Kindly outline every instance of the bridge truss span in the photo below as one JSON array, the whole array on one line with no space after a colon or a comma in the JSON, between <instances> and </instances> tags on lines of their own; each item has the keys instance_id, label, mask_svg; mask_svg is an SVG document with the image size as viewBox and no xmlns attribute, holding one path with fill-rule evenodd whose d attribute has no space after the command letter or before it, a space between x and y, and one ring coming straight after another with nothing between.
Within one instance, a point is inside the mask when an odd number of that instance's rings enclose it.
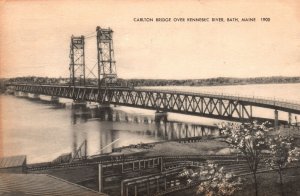
<instances>
[{"instance_id":1,"label":"bridge truss span","mask_svg":"<svg viewBox=\"0 0 300 196\"><path fill-rule=\"evenodd\" d=\"M264 100L248 98L229 96L214 95L197 93L159 90L120 88L108 88L86 87L82 86L78 87L70 86L48 85L38 85L18 84L14 86L15 90L29 93L38 94L68 98L80 101L88 101L106 104L110 104L149 109L159 111L170 112L193 115L211 118L227 120L241 121L241 122L253 119L252 110L253 106L272 109L296 114L300 114L300 105L286 103L284 102L277 102L270 100Z\"/></svg>"}]
</instances>

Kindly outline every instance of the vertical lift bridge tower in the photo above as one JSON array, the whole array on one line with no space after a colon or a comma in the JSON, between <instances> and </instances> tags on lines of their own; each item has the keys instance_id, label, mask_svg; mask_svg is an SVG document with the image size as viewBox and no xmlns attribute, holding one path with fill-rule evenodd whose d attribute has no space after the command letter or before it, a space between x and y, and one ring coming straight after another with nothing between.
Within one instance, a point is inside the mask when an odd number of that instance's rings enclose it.
<instances>
[{"instance_id":1,"label":"vertical lift bridge tower","mask_svg":"<svg viewBox=\"0 0 300 196\"><path fill-rule=\"evenodd\" d=\"M113 32L110 28L106 29L100 28L99 25L96 29L97 49L97 70L95 74L92 69L93 75L97 77L98 88L103 88L115 86L117 85L117 79L116 62L114 58L113 37ZM71 37L70 54L70 68L69 66L70 74L70 85L75 86L86 86L86 78L85 67L86 69L85 60L85 37L83 36L77 37L73 36Z\"/></svg>"}]
</instances>

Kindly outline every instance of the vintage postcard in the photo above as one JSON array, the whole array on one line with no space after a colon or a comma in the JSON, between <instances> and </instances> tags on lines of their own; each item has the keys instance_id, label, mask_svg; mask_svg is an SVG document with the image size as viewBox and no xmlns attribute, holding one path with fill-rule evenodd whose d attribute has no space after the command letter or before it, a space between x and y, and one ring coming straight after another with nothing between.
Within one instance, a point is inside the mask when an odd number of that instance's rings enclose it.
<instances>
[{"instance_id":1,"label":"vintage postcard","mask_svg":"<svg viewBox=\"0 0 300 196\"><path fill-rule=\"evenodd\" d=\"M166 195L171 196L194 195L217 196L293 196L300 195L300 9L300 1L296 0L189 0L185 1L175 0L126 0L122 1L112 0L0 0L0 195L99 195L122 196Z\"/></svg>"}]
</instances>

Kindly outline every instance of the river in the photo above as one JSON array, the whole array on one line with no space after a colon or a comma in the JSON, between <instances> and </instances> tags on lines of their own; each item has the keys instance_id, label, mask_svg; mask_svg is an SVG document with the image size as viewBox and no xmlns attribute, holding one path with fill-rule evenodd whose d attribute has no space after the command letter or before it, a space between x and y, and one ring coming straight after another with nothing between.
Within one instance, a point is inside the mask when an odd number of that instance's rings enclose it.
<instances>
[{"instance_id":1,"label":"river","mask_svg":"<svg viewBox=\"0 0 300 196\"><path fill-rule=\"evenodd\" d=\"M97 110L92 108L91 109L77 110L71 109L71 104L72 100L62 99L58 100L63 104L55 104L45 101L47 97L43 96L38 100L30 98L18 97L10 95L0 95L1 105L1 127L0 138L2 141L2 151L4 156L20 155L21 154L27 155L27 162L32 163L52 160L64 153L72 152L81 145L84 140L87 140L87 148L88 155L110 152L113 147L119 147L139 143L146 143L160 141L177 139L186 137L199 136L203 134L218 134L214 127L219 120L203 118L170 113L168 119L168 123L156 123L154 120L154 111L117 106L110 109ZM267 85L248 85L201 87L151 87L153 88L179 90L198 92L214 92L228 94L232 94L244 96L267 97L278 99L286 99L292 101L300 101L300 84L269 84ZM264 111L265 117L272 117L273 111ZM287 120L287 114L281 112L279 115L281 119Z\"/></svg>"}]
</instances>

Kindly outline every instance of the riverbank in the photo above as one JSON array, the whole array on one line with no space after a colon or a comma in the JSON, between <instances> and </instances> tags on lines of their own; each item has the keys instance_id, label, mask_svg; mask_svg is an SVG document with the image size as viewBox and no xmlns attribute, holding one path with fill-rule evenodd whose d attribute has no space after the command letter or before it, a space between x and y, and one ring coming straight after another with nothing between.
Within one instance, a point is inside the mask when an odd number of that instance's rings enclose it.
<instances>
[{"instance_id":1,"label":"riverbank","mask_svg":"<svg viewBox=\"0 0 300 196\"><path fill-rule=\"evenodd\" d=\"M173 141L165 141L150 143L145 144L143 143L136 144L113 149L115 152L126 155L134 153L145 153L145 156L157 156L190 155L229 155L237 151L231 148L230 148L226 142L224 137L212 136L206 137L198 137ZM277 135L279 134L285 136L290 136L294 137L294 141L296 146L300 146L300 140L299 127L288 128L283 126L281 126L279 130L275 131L269 132L270 135Z\"/></svg>"},{"instance_id":2,"label":"riverbank","mask_svg":"<svg viewBox=\"0 0 300 196\"><path fill-rule=\"evenodd\" d=\"M133 148L129 146L127 147L122 148L120 152L117 153L128 155L128 154L137 153L137 152L141 153L143 152L146 157L160 156L187 155L230 155L230 154L235 152L235 150L230 148L229 147L227 143L226 144L223 138L207 138L205 139L201 139L201 141L197 142L185 143L181 143L177 141L167 141L154 144L151 144L151 147L147 148Z\"/></svg>"}]
</instances>

